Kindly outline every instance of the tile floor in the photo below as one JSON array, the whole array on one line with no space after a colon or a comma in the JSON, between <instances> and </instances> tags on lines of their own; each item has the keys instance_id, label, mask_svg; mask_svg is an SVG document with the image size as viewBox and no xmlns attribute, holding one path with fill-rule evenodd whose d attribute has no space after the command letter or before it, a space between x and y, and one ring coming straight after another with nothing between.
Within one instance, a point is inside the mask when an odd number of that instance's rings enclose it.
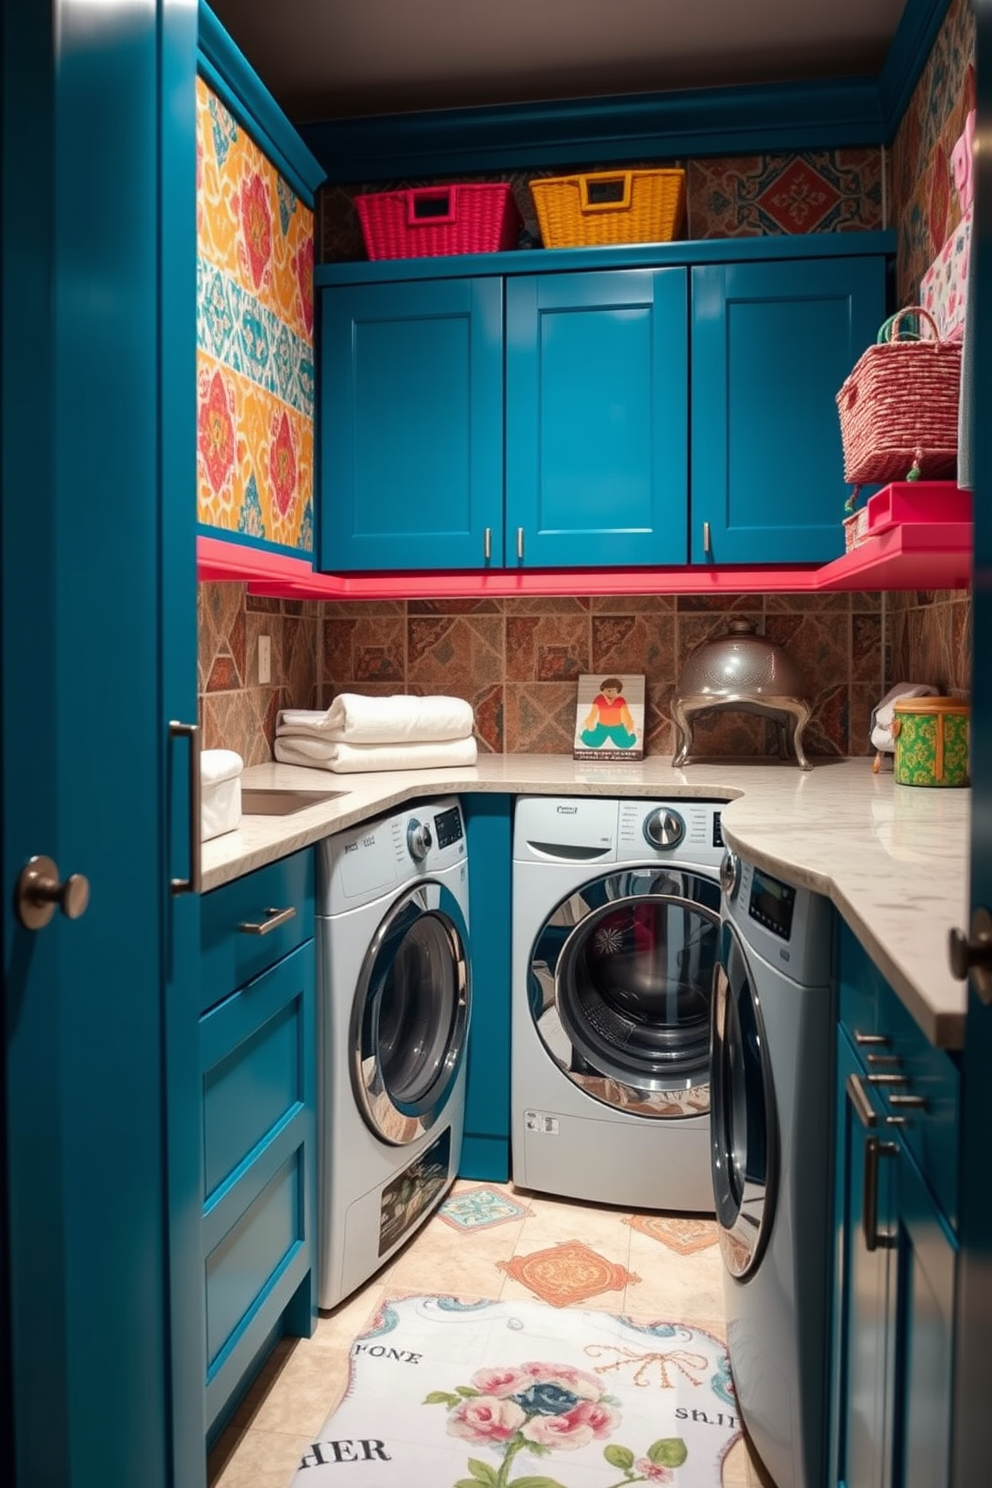
<instances>
[{"instance_id":1,"label":"tile floor","mask_svg":"<svg viewBox=\"0 0 992 1488\"><path fill-rule=\"evenodd\" d=\"M444 1205L361 1291L330 1313L321 1313L313 1338L281 1340L209 1457L210 1488L288 1488L302 1458L345 1390L351 1344L384 1297L425 1291L496 1300L537 1297L556 1306L572 1305L641 1317L661 1317L701 1326L725 1338L720 1255L714 1222L683 1217L642 1215L533 1194L504 1185L459 1180ZM741 1439L724 1462L723 1488L772 1488Z\"/></svg>"}]
</instances>

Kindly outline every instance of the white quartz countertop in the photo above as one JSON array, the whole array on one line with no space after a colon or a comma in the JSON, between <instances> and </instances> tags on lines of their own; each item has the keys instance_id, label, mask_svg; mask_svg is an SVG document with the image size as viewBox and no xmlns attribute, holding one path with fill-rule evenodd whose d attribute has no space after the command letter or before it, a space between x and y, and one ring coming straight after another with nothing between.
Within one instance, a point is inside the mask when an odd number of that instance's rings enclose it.
<instances>
[{"instance_id":1,"label":"white quartz countertop","mask_svg":"<svg viewBox=\"0 0 992 1488\"><path fill-rule=\"evenodd\" d=\"M336 798L285 816L243 816L239 828L202 845L203 889L209 890L409 800L450 793L585 794L674 799L678 796L727 800L722 822L726 842L762 868L828 896L933 1044L954 1050L963 1047L967 987L950 975L946 948L949 928L968 924L969 789L923 789L896 785L891 772L872 774L870 758L817 762L808 773L794 765L757 762L701 763L674 770L666 760L593 765L557 755L482 756L474 767L348 775L279 764L260 765L244 771L242 785L345 792Z\"/></svg>"}]
</instances>

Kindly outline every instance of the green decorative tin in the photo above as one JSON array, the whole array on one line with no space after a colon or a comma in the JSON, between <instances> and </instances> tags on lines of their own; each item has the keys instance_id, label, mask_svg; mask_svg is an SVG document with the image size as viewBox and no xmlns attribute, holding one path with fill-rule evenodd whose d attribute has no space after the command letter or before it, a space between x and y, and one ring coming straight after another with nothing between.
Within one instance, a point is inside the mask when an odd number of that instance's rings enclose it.
<instances>
[{"instance_id":1,"label":"green decorative tin","mask_svg":"<svg viewBox=\"0 0 992 1488\"><path fill-rule=\"evenodd\" d=\"M928 697L903 700L895 703L893 729L895 743L894 778L898 784L933 787L955 787L968 785L969 706L951 697Z\"/></svg>"}]
</instances>

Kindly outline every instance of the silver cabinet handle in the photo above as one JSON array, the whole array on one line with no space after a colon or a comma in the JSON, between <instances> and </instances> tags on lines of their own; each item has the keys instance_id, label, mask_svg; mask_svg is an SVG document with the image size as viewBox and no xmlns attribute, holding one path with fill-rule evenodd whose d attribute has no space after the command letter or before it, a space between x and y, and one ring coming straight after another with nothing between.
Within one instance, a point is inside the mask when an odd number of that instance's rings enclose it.
<instances>
[{"instance_id":1,"label":"silver cabinet handle","mask_svg":"<svg viewBox=\"0 0 992 1488\"><path fill-rule=\"evenodd\" d=\"M867 1083L876 1086L892 1086L907 1085L911 1082L909 1076L903 1073L889 1073L870 1073L865 1078Z\"/></svg>"},{"instance_id":2,"label":"silver cabinet handle","mask_svg":"<svg viewBox=\"0 0 992 1488\"><path fill-rule=\"evenodd\" d=\"M517 558L522 561L524 554L524 531L523 527L517 527Z\"/></svg>"},{"instance_id":3,"label":"silver cabinet handle","mask_svg":"<svg viewBox=\"0 0 992 1488\"><path fill-rule=\"evenodd\" d=\"M260 922L241 922L237 928L243 933L262 936L267 934L291 920L296 914L295 906L290 906L284 909L270 908L265 909L266 919Z\"/></svg>"},{"instance_id":4,"label":"silver cabinet handle","mask_svg":"<svg viewBox=\"0 0 992 1488\"><path fill-rule=\"evenodd\" d=\"M859 1076L852 1074L847 1077L846 1088L847 1094L862 1124L868 1128L877 1124L877 1117L869 1099L864 1089Z\"/></svg>"},{"instance_id":5,"label":"silver cabinet handle","mask_svg":"<svg viewBox=\"0 0 992 1488\"><path fill-rule=\"evenodd\" d=\"M883 1046L888 1044L889 1040L887 1036L880 1034L871 1034L855 1031L853 1036L855 1044L860 1047L867 1046Z\"/></svg>"},{"instance_id":6,"label":"silver cabinet handle","mask_svg":"<svg viewBox=\"0 0 992 1488\"><path fill-rule=\"evenodd\" d=\"M492 531L491 527L486 527L484 533L484 557L487 562L491 559L491 535Z\"/></svg>"},{"instance_id":7,"label":"silver cabinet handle","mask_svg":"<svg viewBox=\"0 0 992 1488\"><path fill-rule=\"evenodd\" d=\"M171 893L175 895L186 893L200 893L202 886L201 837L201 759L202 737L199 725L169 721L169 738L187 737L190 741L189 762L190 779L189 792L189 878L173 878L170 882Z\"/></svg>"},{"instance_id":8,"label":"silver cabinet handle","mask_svg":"<svg viewBox=\"0 0 992 1488\"><path fill-rule=\"evenodd\" d=\"M878 1174L880 1157L897 1155L899 1149L895 1143L883 1143L873 1136L867 1138L865 1144L862 1227L865 1247L869 1252L893 1246L894 1242L891 1236L880 1234L878 1230Z\"/></svg>"},{"instance_id":9,"label":"silver cabinet handle","mask_svg":"<svg viewBox=\"0 0 992 1488\"><path fill-rule=\"evenodd\" d=\"M711 551L711 542L710 523L707 521L703 521L703 552L708 555Z\"/></svg>"}]
</instances>

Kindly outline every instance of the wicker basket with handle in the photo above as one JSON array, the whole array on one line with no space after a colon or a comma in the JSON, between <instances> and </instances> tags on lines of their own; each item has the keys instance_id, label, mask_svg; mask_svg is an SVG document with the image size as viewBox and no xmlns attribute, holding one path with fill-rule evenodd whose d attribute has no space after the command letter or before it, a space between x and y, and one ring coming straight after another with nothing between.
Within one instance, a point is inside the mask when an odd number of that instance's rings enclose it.
<instances>
[{"instance_id":1,"label":"wicker basket with handle","mask_svg":"<svg viewBox=\"0 0 992 1488\"><path fill-rule=\"evenodd\" d=\"M961 370L961 343L941 340L934 321L923 307L908 307L891 318L891 340L871 346L863 353L837 394L844 459L844 480L856 485L906 479L912 468L914 478L934 479L955 474L958 444L958 412ZM929 327L933 338L899 340L900 321L912 314Z\"/></svg>"}]
</instances>

